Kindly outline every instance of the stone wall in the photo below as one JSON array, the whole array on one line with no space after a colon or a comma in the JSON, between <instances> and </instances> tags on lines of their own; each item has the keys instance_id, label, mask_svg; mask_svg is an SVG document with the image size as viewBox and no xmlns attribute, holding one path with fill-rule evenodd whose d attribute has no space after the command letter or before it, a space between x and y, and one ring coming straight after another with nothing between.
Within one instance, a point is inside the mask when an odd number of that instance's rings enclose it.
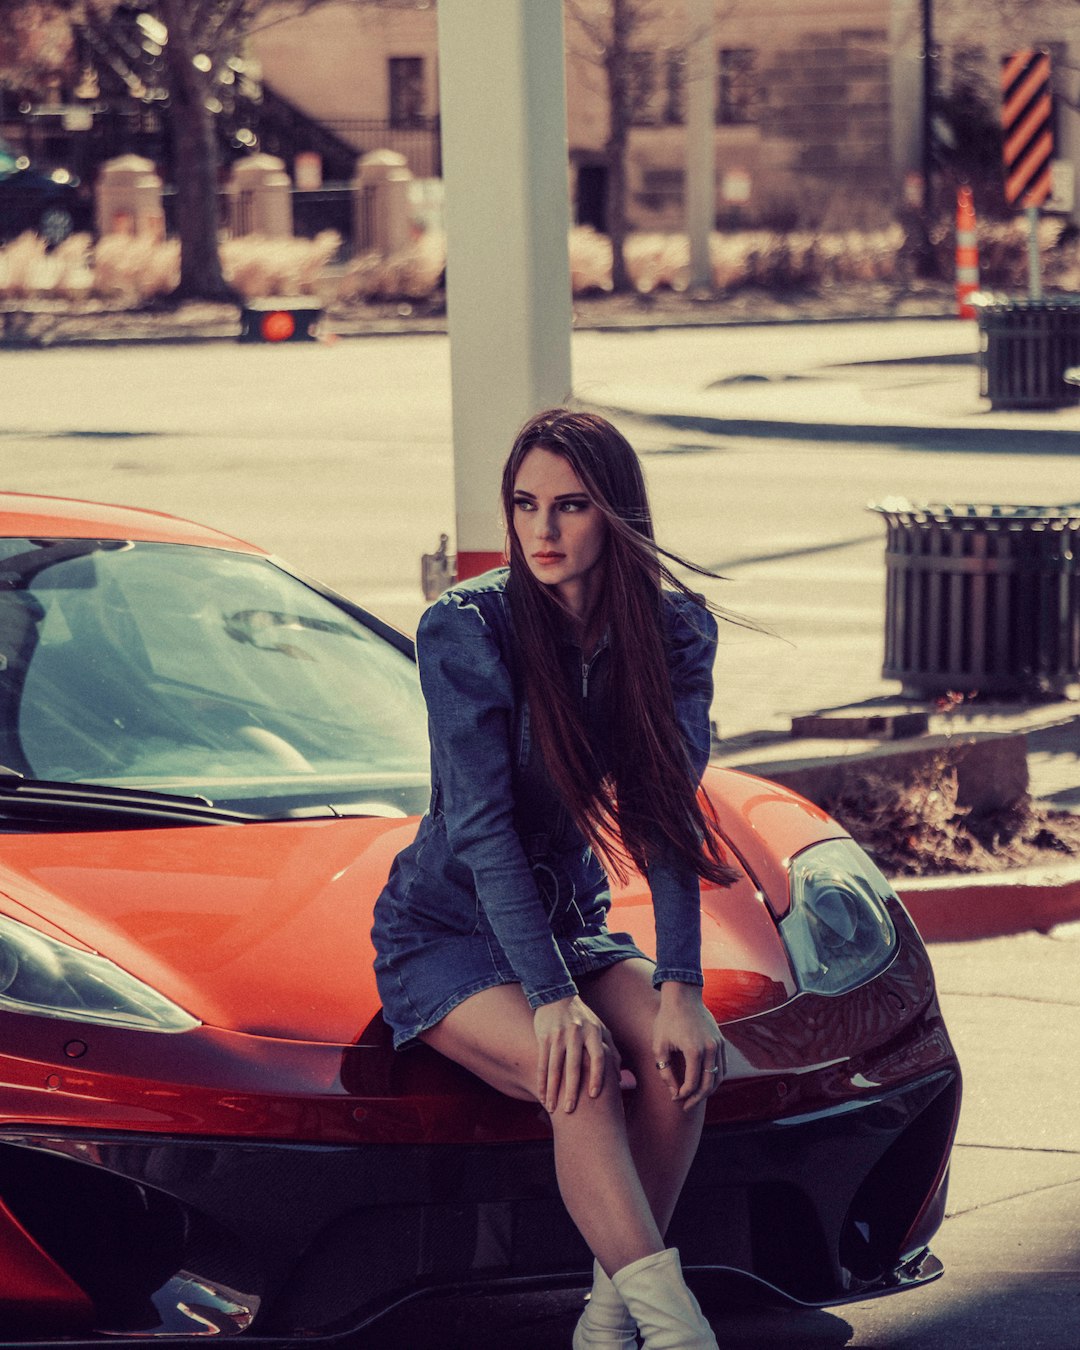
<instances>
[{"instance_id":1,"label":"stone wall","mask_svg":"<svg viewBox=\"0 0 1080 1350\"><path fill-rule=\"evenodd\" d=\"M804 223L824 223L806 218L820 213L842 216L845 210L865 213L867 202L890 204L890 104L888 35L886 29L870 28L801 33L791 44L775 51L762 73L761 156L772 184L771 212L779 216L785 214L785 206Z\"/></svg>"}]
</instances>

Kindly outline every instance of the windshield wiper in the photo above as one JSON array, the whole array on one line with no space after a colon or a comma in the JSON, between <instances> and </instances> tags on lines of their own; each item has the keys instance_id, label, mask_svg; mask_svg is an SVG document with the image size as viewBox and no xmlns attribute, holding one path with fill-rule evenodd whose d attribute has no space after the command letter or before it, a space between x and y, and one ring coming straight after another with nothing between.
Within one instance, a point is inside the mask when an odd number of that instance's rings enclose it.
<instances>
[{"instance_id":1,"label":"windshield wiper","mask_svg":"<svg viewBox=\"0 0 1080 1350\"><path fill-rule=\"evenodd\" d=\"M17 802L58 813L70 814L135 816L147 821L159 821L164 824L221 824L254 822L265 818L258 815L216 807L208 798L80 782L63 782L28 778L12 769L0 766L0 811Z\"/></svg>"}]
</instances>

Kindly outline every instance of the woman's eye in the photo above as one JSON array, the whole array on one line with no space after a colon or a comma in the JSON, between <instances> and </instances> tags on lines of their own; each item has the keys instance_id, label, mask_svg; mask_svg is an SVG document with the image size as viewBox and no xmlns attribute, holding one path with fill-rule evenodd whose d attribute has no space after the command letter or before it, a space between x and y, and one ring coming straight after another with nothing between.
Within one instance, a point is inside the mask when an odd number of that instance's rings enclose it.
<instances>
[{"instance_id":1,"label":"woman's eye","mask_svg":"<svg viewBox=\"0 0 1080 1350\"><path fill-rule=\"evenodd\" d=\"M514 499L514 508L521 511L530 511L535 509L535 504L525 498Z\"/></svg>"},{"instance_id":2,"label":"woman's eye","mask_svg":"<svg viewBox=\"0 0 1080 1350\"><path fill-rule=\"evenodd\" d=\"M584 500L578 501L567 501L560 503L560 509L564 512L579 512L587 510L589 506L589 502Z\"/></svg>"}]
</instances>

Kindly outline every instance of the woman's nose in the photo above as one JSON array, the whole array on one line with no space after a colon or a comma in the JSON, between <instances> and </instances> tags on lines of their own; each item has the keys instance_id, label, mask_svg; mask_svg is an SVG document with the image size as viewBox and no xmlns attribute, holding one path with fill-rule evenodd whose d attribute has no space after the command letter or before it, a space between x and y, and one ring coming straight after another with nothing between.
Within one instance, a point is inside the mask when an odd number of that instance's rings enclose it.
<instances>
[{"instance_id":1,"label":"woman's nose","mask_svg":"<svg viewBox=\"0 0 1080 1350\"><path fill-rule=\"evenodd\" d=\"M537 515L537 533L540 538L547 539L553 539L557 537L558 532L556 519L554 513L539 511Z\"/></svg>"}]
</instances>

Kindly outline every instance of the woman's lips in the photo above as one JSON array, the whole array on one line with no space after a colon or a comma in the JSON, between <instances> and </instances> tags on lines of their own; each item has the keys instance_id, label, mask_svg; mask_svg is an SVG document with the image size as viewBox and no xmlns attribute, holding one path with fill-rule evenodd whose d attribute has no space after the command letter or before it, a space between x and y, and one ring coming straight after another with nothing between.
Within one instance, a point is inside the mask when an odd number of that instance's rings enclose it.
<instances>
[{"instance_id":1,"label":"woman's lips","mask_svg":"<svg viewBox=\"0 0 1080 1350\"><path fill-rule=\"evenodd\" d=\"M533 553L533 560L541 564L548 563L548 564L562 561L565 555L561 553L549 552L551 553Z\"/></svg>"}]
</instances>

